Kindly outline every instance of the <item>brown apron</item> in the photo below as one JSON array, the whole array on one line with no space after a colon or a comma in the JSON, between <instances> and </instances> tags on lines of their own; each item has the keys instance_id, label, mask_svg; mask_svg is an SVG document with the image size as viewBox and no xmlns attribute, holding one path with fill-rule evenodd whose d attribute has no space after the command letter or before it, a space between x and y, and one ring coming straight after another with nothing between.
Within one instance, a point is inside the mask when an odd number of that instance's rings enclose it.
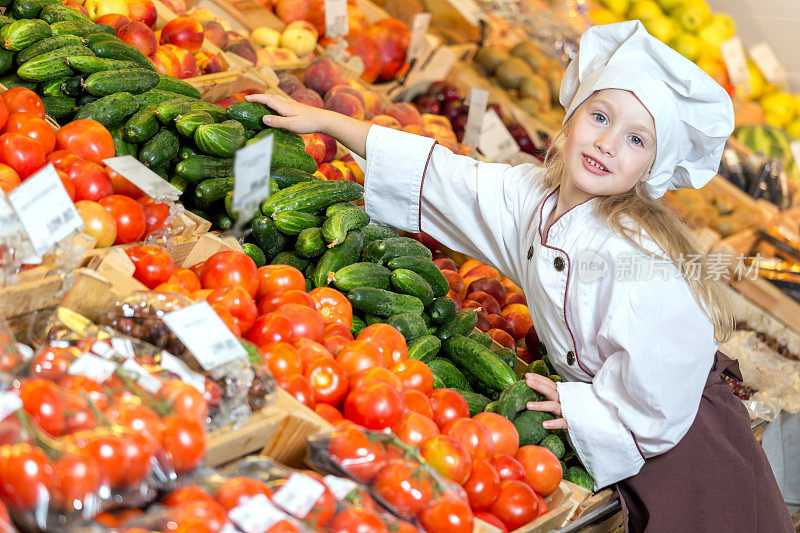
<instances>
[{"instance_id":1,"label":"brown apron","mask_svg":"<svg viewBox=\"0 0 800 533\"><path fill-rule=\"evenodd\" d=\"M734 396L721 376L724 371L741 380L738 363L717 351L714 365L709 374L695 420L687 433L675 447L663 454L647 459L639 473L617 484L625 519L626 531L635 532L746 532L795 533L790 517L765 454L753 436L748 415L740 400Z\"/></svg>"}]
</instances>

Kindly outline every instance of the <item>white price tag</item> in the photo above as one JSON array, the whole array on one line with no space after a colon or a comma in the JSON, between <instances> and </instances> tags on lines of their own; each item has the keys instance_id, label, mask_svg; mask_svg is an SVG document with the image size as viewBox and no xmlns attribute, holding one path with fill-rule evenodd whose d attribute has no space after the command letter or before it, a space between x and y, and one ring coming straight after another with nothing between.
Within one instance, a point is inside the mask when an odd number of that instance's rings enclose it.
<instances>
[{"instance_id":1,"label":"white price tag","mask_svg":"<svg viewBox=\"0 0 800 533\"><path fill-rule=\"evenodd\" d=\"M790 143L790 150L793 157L796 163L800 165L800 140L797 140Z\"/></svg>"},{"instance_id":2,"label":"white price tag","mask_svg":"<svg viewBox=\"0 0 800 533\"><path fill-rule=\"evenodd\" d=\"M326 37L333 38L343 37L349 33L348 9L347 0L324 0L325 14Z\"/></svg>"},{"instance_id":3,"label":"white price tag","mask_svg":"<svg viewBox=\"0 0 800 533\"><path fill-rule=\"evenodd\" d=\"M151 394L155 394L161 389L162 383L159 379L152 375L144 368L133 359L127 359L121 366L133 379L138 385Z\"/></svg>"},{"instance_id":4,"label":"white price tag","mask_svg":"<svg viewBox=\"0 0 800 533\"><path fill-rule=\"evenodd\" d=\"M483 17L482 11L479 5L473 0L447 0L449 4L457 10L464 18L468 23L474 26L477 26Z\"/></svg>"},{"instance_id":5,"label":"white price tag","mask_svg":"<svg viewBox=\"0 0 800 533\"><path fill-rule=\"evenodd\" d=\"M751 57L759 69L768 81L776 85L782 85L786 83L787 79L787 73L785 69L781 64L770 47L766 42L762 42L750 47L749 52Z\"/></svg>"},{"instance_id":6,"label":"white price tag","mask_svg":"<svg viewBox=\"0 0 800 533\"><path fill-rule=\"evenodd\" d=\"M233 191L232 206L233 211L240 211L245 210L250 206L257 206L269 196L270 188L269 184L270 172L273 149L273 135L269 135L259 141L238 150L234 157L234 171L235 179Z\"/></svg>"},{"instance_id":7,"label":"white price tag","mask_svg":"<svg viewBox=\"0 0 800 533\"><path fill-rule=\"evenodd\" d=\"M19 219L11 206L7 201L4 194L0 194L0 240L5 241L13 237L24 234Z\"/></svg>"},{"instance_id":8,"label":"white price tag","mask_svg":"<svg viewBox=\"0 0 800 533\"><path fill-rule=\"evenodd\" d=\"M111 361L90 353L84 353L72 362L66 372L70 375L79 375L87 377L99 383L103 383L114 373L117 368L117 364Z\"/></svg>"},{"instance_id":9,"label":"white price tag","mask_svg":"<svg viewBox=\"0 0 800 533\"><path fill-rule=\"evenodd\" d=\"M489 94L488 91L472 88L469 95L469 104L467 120L462 141L464 144L473 148L478 145L487 107Z\"/></svg>"},{"instance_id":10,"label":"white price tag","mask_svg":"<svg viewBox=\"0 0 800 533\"><path fill-rule=\"evenodd\" d=\"M193 354L201 366L207 371L229 362L241 358L246 359L247 353L243 347L207 302L205 301L165 314L163 320Z\"/></svg>"},{"instance_id":11,"label":"white price tag","mask_svg":"<svg viewBox=\"0 0 800 533\"><path fill-rule=\"evenodd\" d=\"M347 497L352 491L358 487L357 483L351 480L331 475L326 475L323 479L325 483L337 500L341 501Z\"/></svg>"},{"instance_id":12,"label":"white price tag","mask_svg":"<svg viewBox=\"0 0 800 533\"><path fill-rule=\"evenodd\" d=\"M22 408L23 404L21 398L12 392L4 392L0 394L0 422L11 414Z\"/></svg>"},{"instance_id":13,"label":"white price tag","mask_svg":"<svg viewBox=\"0 0 800 533\"><path fill-rule=\"evenodd\" d=\"M749 80L749 75L744 47L739 37L733 37L721 43L720 47L720 51L732 84L736 86L741 86L747 84Z\"/></svg>"},{"instance_id":14,"label":"white price tag","mask_svg":"<svg viewBox=\"0 0 800 533\"><path fill-rule=\"evenodd\" d=\"M248 499L244 502L229 511L228 516L238 527L246 533L262 533L281 521L287 518L285 514L275 507L266 495L259 494Z\"/></svg>"},{"instance_id":15,"label":"white price tag","mask_svg":"<svg viewBox=\"0 0 800 533\"><path fill-rule=\"evenodd\" d=\"M273 495L272 501L286 511L299 519L304 519L325 491L325 486L317 481L305 475L297 473L292 473L281 488Z\"/></svg>"},{"instance_id":16,"label":"white price tag","mask_svg":"<svg viewBox=\"0 0 800 533\"><path fill-rule=\"evenodd\" d=\"M111 343L112 347L117 354L121 357L126 358L131 358L135 357L135 352L132 344L130 340L131 339L127 339L115 337L111 339Z\"/></svg>"},{"instance_id":17,"label":"white price tag","mask_svg":"<svg viewBox=\"0 0 800 533\"><path fill-rule=\"evenodd\" d=\"M504 162L519 152L519 148L516 142L507 129L500 118L493 110L489 110L485 115L481 132L478 147L483 154L491 161L500 162Z\"/></svg>"},{"instance_id":18,"label":"white price tag","mask_svg":"<svg viewBox=\"0 0 800 533\"><path fill-rule=\"evenodd\" d=\"M146 194L152 198L163 198L174 201L178 200L181 191L130 155L104 159L103 162L113 170L121 175L143 191Z\"/></svg>"},{"instance_id":19,"label":"white price tag","mask_svg":"<svg viewBox=\"0 0 800 533\"><path fill-rule=\"evenodd\" d=\"M83 228L84 224L63 186L53 164L49 164L21 184L8 195L9 201L17 213L30 239L37 254L42 255L49 251L54 245L75 231Z\"/></svg>"},{"instance_id":20,"label":"white price tag","mask_svg":"<svg viewBox=\"0 0 800 533\"><path fill-rule=\"evenodd\" d=\"M205 393L205 377L193 371L182 361L168 352L162 350L161 354L160 365L163 369L175 374L184 382L189 384L201 393Z\"/></svg>"},{"instance_id":21,"label":"white price tag","mask_svg":"<svg viewBox=\"0 0 800 533\"><path fill-rule=\"evenodd\" d=\"M431 13L423 12L414 15L411 27L411 32L409 44L407 49L406 62L410 63L413 59L418 57L422 48L432 17Z\"/></svg>"}]
</instances>

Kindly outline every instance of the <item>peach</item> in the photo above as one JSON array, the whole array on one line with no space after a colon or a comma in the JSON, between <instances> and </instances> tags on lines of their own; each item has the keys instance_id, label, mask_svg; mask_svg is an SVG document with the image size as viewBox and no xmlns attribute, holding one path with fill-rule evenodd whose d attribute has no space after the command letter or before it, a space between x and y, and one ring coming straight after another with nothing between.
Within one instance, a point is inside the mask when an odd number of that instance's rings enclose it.
<instances>
[{"instance_id":1,"label":"peach","mask_svg":"<svg viewBox=\"0 0 800 533\"><path fill-rule=\"evenodd\" d=\"M501 280L501 283L506 290L507 293L511 292L514 293L523 294L524 296L524 291L509 278L507 276Z\"/></svg>"},{"instance_id":2,"label":"peach","mask_svg":"<svg viewBox=\"0 0 800 533\"><path fill-rule=\"evenodd\" d=\"M274 48L279 46L281 33L273 28L263 27L258 27L251 32L250 39L252 44L257 47L270 47Z\"/></svg>"},{"instance_id":3,"label":"peach","mask_svg":"<svg viewBox=\"0 0 800 533\"><path fill-rule=\"evenodd\" d=\"M180 62L173 52L164 46L160 46L153 55L148 58L156 67L160 73L178 78L180 75L180 71L181 67Z\"/></svg>"},{"instance_id":4,"label":"peach","mask_svg":"<svg viewBox=\"0 0 800 533\"><path fill-rule=\"evenodd\" d=\"M233 53L251 62L255 66L258 62L258 57L255 50L249 42L243 39L243 40L229 44L224 51Z\"/></svg>"},{"instance_id":5,"label":"peach","mask_svg":"<svg viewBox=\"0 0 800 533\"><path fill-rule=\"evenodd\" d=\"M148 25L140 21L133 21L117 30L116 35L122 41L135 47L141 51L145 56L149 56L155 53L158 45L155 35Z\"/></svg>"},{"instance_id":6,"label":"peach","mask_svg":"<svg viewBox=\"0 0 800 533\"><path fill-rule=\"evenodd\" d=\"M225 70L225 66L221 59L217 55L204 50L200 50L194 55L198 69L202 75L221 72Z\"/></svg>"},{"instance_id":7,"label":"peach","mask_svg":"<svg viewBox=\"0 0 800 533\"><path fill-rule=\"evenodd\" d=\"M283 48L261 48L256 51L257 61L256 65L267 65L274 68L287 67L295 65L299 59L296 54L290 50ZM232 46L237 46L241 45L241 42L236 44Z\"/></svg>"},{"instance_id":8,"label":"peach","mask_svg":"<svg viewBox=\"0 0 800 533\"><path fill-rule=\"evenodd\" d=\"M330 163L333 167L338 169L343 176L342 180L343 179L350 181L357 181L356 177L354 173L349 164L338 160L337 160Z\"/></svg>"},{"instance_id":9,"label":"peach","mask_svg":"<svg viewBox=\"0 0 800 533\"><path fill-rule=\"evenodd\" d=\"M411 124L401 127L402 131L403 131L417 135L433 138L431 134L420 125L416 124Z\"/></svg>"},{"instance_id":10,"label":"peach","mask_svg":"<svg viewBox=\"0 0 800 533\"><path fill-rule=\"evenodd\" d=\"M349 161L344 164L352 171L354 177L354 181L358 183L363 186L364 185L365 177L364 173L355 161Z\"/></svg>"},{"instance_id":11,"label":"peach","mask_svg":"<svg viewBox=\"0 0 800 533\"><path fill-rule=\"evenodd\" d=\"M336 140L332 137L326 134L319 134L321 139L325 145L326 149L324 159L323 157L323 162L328 162L332 161L335 157L337 150L337 144Z\"/></svg>"},{"instance_id":12,"label":"peach","mask_svg":"<svg viewBox=\"0 0 800 533\"><path fill-rule=\"evenodd\" d=\"M351 33L347 37L348 42L353 31L362 31L369 25L369 21L365 13L351 2L349 2L348 11L348 28Z\"/></svg>"},{"instance_id":13,"label":"peach","mask_svg":"<svg viewBox=\"0 0 800 533\"><path fill-rule=\"evenodd\" d=\"M288 23L299 20L305 20L312 24L320 35L324 33L325 27L324 0L277 0L274 5L275 7L275 13L283 22Z\"/></svg>"},{"instance_id":14,"label":"peach","mask_svg":"<svg viewBox=\"0 0 800 533\"><path fill-rule=\"evenodd\" d=\"M215 21L216 17L212 11L208 9L204 8L194 8L188 12L188 16L197 20L202 23L209 21Z\"/></svg>"},{"instance_id":15,"label":"peach","mask_svg":"<svg viewBox=\"0 0 800 533\"><path fill-rule=\"evenodd\" d=\"M324 102L328 103L327 102L333 97L337 94L346 93L351 95L358 99L363 108L364 105L364 100L362 94L356 89L347 84L338 84L331 88L324 96Z\"/></svg>"},{"instance_id":16,"label":"peach","mask_svg":"<svg viewBox=\"0 0 800 533\"><path fill-rule=\"evenodd\" d=\"M391 105L386 109L385 114L396 118L402 126L407 126L413 124L422 126L422 117L414 105L406 102L398 102Z\"/></svg>"},{"instance_id":17,"label":"peach","mask_svg":"<svg viewBox=\"0 0 800 533\"><path fill-rule=\"evenodd\" d=\"M150 0L128 0L129 11L129 15L132 21L138 21L143 23L150 28L154 28L158 15L154 3Z\"/></svg>"},{"instance_id":18,"label":"peach","mask_svg":"<svg viewBox=\"0 0 800 533\"><path fill-rule=\"evenodd\" d=\"M466 299L468 301L475 301L480 303L482 307L486 310L488 314L494 314L501 315L501 307L495 298L489 294L482 291L475 291L467 294Z\"/></svg>"},{"instance_id":19,"label":"peach","mask_svg":"<svg viewBox=\"0 0 800 533\"><path fill-rule=\"evenodd\" d=\"M319 164L317 170L314 174L324 179L329 180L335 180L344 179L343 173L336 167L329 163L324 162Z\"/></svg>"},{"instance_id":20,"label":"peach","mask_svg":"<svg viewBox=\"0 0 800 533\"><path fill-rule=\"evenodd\" d=\"M193 53L198 51L201 47L204 39L202 23L190 17L178 17L166 23L162 30L160 40L160 44L170 44L189 51Z\"/></svg>"},{"instance_id":21,"label":"peach","mask_svg":"<svg viewBox=\"0 0 800 533\"><path fill-rule=\"evenodd\" d=\"M173 45L163 45L167 48L175 55L178 60L180 65L179 78L184 79L194 77L198 75L198 68L196 60L193 54L187 50Z\"/></svg>"},{"instance_id":22,"label":"peach","mask_svg":"<svg viewBox=\"0 0 800 533\"><path fill-rule=\"evenodd\" d=\"M313 107L322 108L324 104L322 99L316 91L308 88L302 87L290 93L290 97L299 102Z\"/></svg>"},{"instance_id":23,"label":"peach","mask_svg":"<svg viewBox=\"0 0 800 533\"><path fill-rule=\"evenodd\" d=\"M528 349L520 347L517 347L516 351L518 359L520 359L526 363L530 363L533 362L533 358L530 353Z\"/></svg>"},{"instance_id":24,"label":"peach","mask_svg":"<svg viewBox=\"0 0 800 533\"><path fill-rule=\"evenodd\" d=\"M525 336L525 345L533 359L541 359L542 355L539 350L539 346L540 340L534 326L531 326Z\"/></svg>"},{"instance_id":25,"label":"peach","mask_svg":"<svg viewBox=\"0 0 800 533\"><path fill-rule=\"evenodd\" d=\"M439 259L434 260L434 262L440 270L448 270L457 271L457 267L453 261L450 258L444 257Z\"/></svg>"},{"instance_id":26,"label":"peach","mask_svg":"<svg viewBox=\"0 0 800 533\"><path fill-rule=\"evenodd\" d=\"M101 15L100 17L95 20L95 24L105 24L112 27L117 31L122 27L130 23L132 21L128 16L116 13Z\"/></svg>"},{"instance_id":27,"label":"peach","mask_svg":"<svg viewBox=\"0 0 800 533\"><path fill-rule=\"evenodd\" d=\"M372 27L373 31L380 30L397 36L400 40L404 47L408 47L410 40L410 30L406 24L397 18L389 17L376 22Z\"/></svg>"},{"instance_id":28,"label":"peach","mask_svg":"<svg viewBox=\"0 0 800 533\"><path fill-rule=\"evenodd\" d=\"M518 312L530 316L529 308L525 305L521 304L508 304L502 308L502 312L500 314L503 316L514 312Z\"/></svg>"},{"instance_id":29,"label":"peach","mask_svg":"<svg viewBox=\"0 0 800 533\"><path fill-rule=\"evenodd\" d=\"M345 92L340 92L335 94L325 102L324 107L326 109L349 116L358 120L364 120L365 116L364 108L361 102L357 97Z\"/></svg>"},{"instance_id":30,"label":"peach","mask_svg":"<svg viewBox=\"0 0 800 533\"><path fill-rule=\"evenodd\" d=\"M320 138L318 133L313 133L309 134L301 134L305 145L305 150L317 163L321 163L325 154L325 144Z\"/></svg>"},{"instance_id":31,"label":"peach","mask_svg":"<svg viewBox=\"0 0 800 533\"><path fill-rule=\"evenodd\" d=\"M448 270L442 270L442 272L448 281L450 288L454 293L458 295L459 301L463 301L466 296L467 287L462 277L456 271Z\"/></svg>"},{"instance_id":32,"label":"peach","mask_svg":"<svg viewBox=\"0 0 800 533\"><path fill-rule=\"evenodd\" d=\"M281 34L280 41L280 46L292 50L299 56L303 56L313 52L319 35L317 29L310 23L304 20L291 21L286 27Z\"/></svg>"},{"instance_id":33,"label":"peach","mask_svg":"<svg viewBox=\"0 0 800 533\"><path fill-rule=\"evenodd\" d=\"M403 128L399 121L395 118L388 115L383 114L379 114L374 116L371 120L373 124L375 124L386 127L399 130Z\"/></svg>"},{"instance_id":34,"label":"peach","mask_svg":"<svg viewBox=\"0 0 800 533\"><path fill-rule=\"evenodd\" d=\"M234 31L228 31L230 30L226 31L226 36L228 37L229 43L230 44L237 42L245 41L246 39L244 36Z\"/></svg>"},{"instance_id":35,"label":"peach","mask_svg":"<svg viewBox=\"0 0 800 533\"><path fill-rule=\"evenodd\" d=\"M289 73L283 72L278 75L279 83L278 87L283 91L288 94L292 93L296 90L301 88L305 88L305 86L301 80L296 76Z\"/></svg>"},{"instance_id":36,"label":"peach","mask_svg":"<svg viewBox=\"0 0 800 533\"><path fill-rule=\"evenodd\" d=\"M491 327L494 329L499 329L504 331L510 335L514 338L516 338L515 331L513 327L507 319L499 315L489 314L487 317Z\"/></svg>"},{"instance_id":37,"label":"peach","mask_svg":"<svg viewBox=\"0 0 800 533\"><path fill-rule=\"evenodd\" d=\"M492 328L486 332L491 336L493 340L499 344L516 352L516 343L513 338L508 332L501 329Z\"/></svg>"},{"instance_id":38,"label":"peach","mask_svg":"<svg viewBox=\"0 0 800 533\"><path fill-rule=\"evenodd\" d=\"M524 338L527 332L533 324L530 316L517 312L506 313L504 317L507 322L512 326L514 330L512 334L516 339L520 339Z\"/></svg>"},{"instance_id":39,"label":"peach","mask_svg":"<svg viewBox=\"0 0 800 533\"><path fill-rule=\"evenodd\" d=\"M187 12L187 8L185 0L161 0L165 5L175 13L180 16L184 16Z\"/></svg>"},{"instance_id":40,"label":"peach","mask_svg":"<svg viewBox=\"0 0 800 533\"><path fill-rule=\"evenodd\" d=\"M506 297L506 292L501 283L495 279L486 277L478 279L469 284L467 290L469 294L476 291L481 291L490 294L498 303L501 307L505 305Z\"/></svg>"},{"instance_id":41,"label":"peach","mask_svg":"<svg viewBox=\"0 0 800 533\"><path fill-rule=\"evenodd\" d=\"M421 115L422 124L426 127L433 125L437 125L444 128L448 129L452 131L452 126L448 118L444 116L425 113Z\"/></svg>"},{"instance_id":42,"label":"peach","mask_svg":"<svg viewBox=\"0 0 800 533\"><path fill-rule=\"evenodd\" d=\"M127 17L129 14L129 8L126 0L85 0L83 4L88 13L91 20L95 21L101 17L108 14L119 14Z\"/></svg>"},{"instance_id":43,"label":"peach","mask_svg":"<svg viewBox=\"0 0 800 533\"><path fill-rule=\"evenodd\" d=\"M524 294L516 293L507 293L506 305L517 304L527 305L526 299Z\"/></svg>"},{"instance_id":44,"label":"peach","mask_svg":"<svg viewBox=\"0 0 800 533\"><path fill-rule=\"evenodd\" d=\"M360 57L365 67L361 75L361 79L367 83L373 83L377 78L380 73L382 63L380 54L374 40L365 33L357 30L355 31L351 26L350 33L347 37L348 45L348 52L352 55Z\"/></svg>"},{"instance_id":45,"label":"peach","mask_svg":"<svg viewBox=\"0 0 800 533\"><path fill-rule=\"evenodd\" d=\"M458 272L462 277L466 275L469 271L478 266L485 265L481 261L471 258L466 261L458 268Z\"/></svg>"},{"instance_id":46,"label":"peach","mask_svg":"<svg viewBox=\"0 0 800 533\"><path fill-rule=\"evenodd\" d=\"M80 4L72 3L66 3L65 6L80 12L81 13L87 17L89 17L88 12L84 6Z\"/></svg>"},{"instance_id":47,"label":"peach","mask_svg":"<svg viewBox=\"0 0 800 533\"><path fill-rule=\"evenodd\" d=\"M501 281L502 277L497 269L487 265L479 265L471 269L465 271L467 273L463 275L464 278L471 277L476 277L476 279L483 277L488 277Z\"/></svg>"},{"instance_id":48,"label":"peach","mask_svg":"<svg viewBox=\"0 0 800 533\"><path fill-rule=\"evenodd\" d=\"M460 143L447 139L442 138L437 140L439 144L448 149L452 152L457 155L468 155L470 151L466 146Z\"/></svg>"},{"instance_id":49,"label":"peach","mask_svg":"<svg viewBox=\"0 0 800 533\"><path fill-rule=\"evenodd\" d=\"M381 68L376 81L388 81L394 78L405 62L406 47L398 36L390 31L383 29L376 24L372 26L367 30L367 34L374 40L380 55L381 61Z\"/></svg>"},{"instance_id":50,"label":"peach","mask_svg":"<svg viewBox=\"0 0 800 533\"><path fill-rule=\"evenodd\" d=\"M314 62L306 69L305 76L305 82L307 87L314 90L321 95L325 94L334 86L342 82L342 74L338 65L328 59L323 58Z\"/></svg>"},{"instance_id":51,"label":"peach","mask_svg":"<svg viewBox=\"0 0 800 533\"><path fill-rule=\"evenodd\" d=\"M224 28L218 22L211 20L202 22L204 38L219 48L223 49L229 44L229 39Z\"/></svg>"},{"instance_id":52,"label":"peach","mask_svg":"<svg viewBox=\"0 0 800 533\"><path fill-rule=\"evenodd\" d=\"M487 332L491 327L488 321L488 316L486 310L482 307L480 303L475 301L464 301L461 308L466 309L471 309L475 311L477 315L478 319L476 326L480 331Z\"/></svg>"},{"instance_id":53,"label":"peach","mask_svg":"<svg viewBox=\"0 0 800 533\"><path fill-rule=\"evenodd\" d=\"M366 88L365 86L358 81L349 79L348 84L359 92L364 102L366 119L370 119L376 115L382 114L383 110L383 103L379 95L375 92Z\"/></svg>"}]
</instances>

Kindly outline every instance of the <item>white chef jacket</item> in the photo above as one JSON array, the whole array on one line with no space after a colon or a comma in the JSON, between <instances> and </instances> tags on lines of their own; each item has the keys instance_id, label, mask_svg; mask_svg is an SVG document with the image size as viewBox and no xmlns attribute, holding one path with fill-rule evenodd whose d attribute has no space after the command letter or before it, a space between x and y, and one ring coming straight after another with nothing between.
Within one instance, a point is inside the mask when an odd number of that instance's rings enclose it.
<instances>
[{"instance_id":1,"label":"white chef jacket","mask_svg":"<svg viewBox=\"0 0 800 533\"><path fill-rule=\"evenodd\" d=\"M553 223L546 236L543 227L556 203L558 190L545 190L541 183L542 170L531 165L484 163L454 154L431 139L374 125L368 133L365 181L365 204L373 222L412 232L424 231L446 246L497 267L525 290L533 323L541 342L540 346L565 382L557 385L570 441L599 488L632 476L640 470L645 459L668 451L685 435L694 420L717 347L712 324L674 265L667 261L652 262L651 256L615 234L593 213L592 199L571 209ZM646 272L637 279L627 275L636 268ZM660 251L650 240L642 244L651 252ZM606 268L606 275L594 275Z\"/></svg>"}]
</instances>

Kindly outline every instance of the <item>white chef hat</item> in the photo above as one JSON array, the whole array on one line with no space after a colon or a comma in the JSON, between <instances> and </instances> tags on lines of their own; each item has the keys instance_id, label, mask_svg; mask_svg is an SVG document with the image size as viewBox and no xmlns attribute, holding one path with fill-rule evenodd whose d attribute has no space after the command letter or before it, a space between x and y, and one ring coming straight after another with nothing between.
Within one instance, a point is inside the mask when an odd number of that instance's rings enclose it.
<instances>
[{"instance_id":1,"label":"white chef hat","mask_svg":"<svg viewBox=\"0 0 800 533\"><path fill-rule=\"evenodd\" d=\"M695 64L649 34L639 20L591 27L582 35L579 53L568 66L560 89L560 101L566 110L565 123L580 104L596 91L604 89L619 89L632 91L654 118L657 141L655 162L646 184L649 192L655 198L661 197L665 191L683 188L701 188L717 173L726 138L733 132L734 118L731 99L721 86Z\"/></svg>"}]
</instances>

